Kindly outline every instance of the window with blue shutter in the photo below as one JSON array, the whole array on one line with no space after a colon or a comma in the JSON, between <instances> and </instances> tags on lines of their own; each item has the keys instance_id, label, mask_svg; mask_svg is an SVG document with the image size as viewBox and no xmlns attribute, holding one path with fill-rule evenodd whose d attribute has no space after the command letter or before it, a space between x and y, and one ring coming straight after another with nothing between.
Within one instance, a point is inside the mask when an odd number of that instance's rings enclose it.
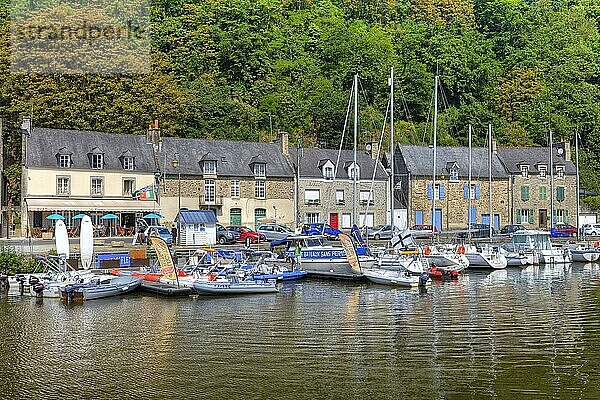
<instances>
[{"instance_id":1,"label":"window with blue shutter","mask_svg":"<svg viewBox=\"0 0 600 400\"><path fill-rule=\"evenodd\" d=\"M428 200L432 200L433 198L433 188L431 183L429 184L427 184L427 196Z\"/></svg>"},{"instance_id":2,"label":"window with blue shutter","mask_svg":"<svg viewBox=\"0 0 600 400\"><path fill-rule=\"evenodd\" d=\"M480 199L481 195L481 193L480 184L476 184L475 191L475 199Z\"/></svg>"},{"instance_id":3,"label":"window with blue shutter","mask_svg":"<svg viewBox=\"0 0 600 400\"><path fill-rule=\"evenodd\" d=\"M468 199L469 197L469 186L468 184L464 184L463 189L464 194L462 195L464 195L464 199Z\"/></svg>"},{"instance_id":4,"label":"window with blue shutter","mask_svg":"<svg viewBox=\"0 0 600 400\"><path fill-rule=\"evenodd\" d=\"M423 212L422 210L419 210L415 211L415 224L419 225L422 224L423 224Z\"/></svg>"},{"instance_id":5,"label":"window with blue shutter","mask_svg":"<svg viewBox=\"0 0 600 400\"><path fill-rule=\"evenodd\" d=\"M529 200L529 186L522 186L521 189L521 199L522 201L526 201Z\"/></svg>"},{"instance_id":6,"label":"window with blue shutter","mask_svg":"<svg viewBox=\"0 0 600 400\"><path fill-rule=\"evenodd\" d=\"M516 216L517 224L521 224L522 222L521 209L517 209L516 212Z\"/></svg>"},{"instance_id":7,"label":"window with blue shutter","mask_svg":"<svg viewBox=\"0 0 600 400\"><path fill-rule=\"evenodd\" d=\"M561 202L564 201L565 197L565 189L566 188L558 186L560 187L557 187L557 201Z\"/></svg>"},{"instance_id":8,"label":"window with blue shutter","mask_svg":"<svg viewBox=\"0 0 600 400\"><path fill-rule=\"evenodd\" d=\"M440 200L444 200L445 196L445 186L444 184L440 184L439 187L439 194Z\"/></svg>"},{"instance_id":9,"label":"window with blue shutter","mask_svg":"<svg viewBox=\"0 0 600 400\"><path fill-rule=\"evenodd\" d=\"M564 222L567 224L569 224L569 213L568 209L565 209L564 212Z\"/></svg>"},{"instance_id":10,"label":"window with blue shutter","mask_svg":"<svg viewBox=\"0 0 600 400\"><path fill-rule=\"evenodd\" d=\"M529 224L533 224L534 222L534 211L535 210L531 209L530 208L528 218L528 222Z\"/></svg>"}]
</instances>

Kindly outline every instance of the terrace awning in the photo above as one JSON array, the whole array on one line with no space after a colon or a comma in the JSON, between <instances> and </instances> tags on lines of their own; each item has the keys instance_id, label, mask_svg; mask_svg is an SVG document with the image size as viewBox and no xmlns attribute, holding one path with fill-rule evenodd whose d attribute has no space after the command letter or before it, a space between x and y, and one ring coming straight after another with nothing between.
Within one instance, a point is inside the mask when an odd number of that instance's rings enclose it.
<instances>
[{"instance_id":1,"label":"terrace awning","mask_svg":"<svg viewBox=\"0 0 600 400\"><path fill-rule=\"evenodd\" d=\"M67 211L126 212L156 212L160 210L155 201L147 201L119 199L86 199L54 198L50 199L44 198L26 198L27 209L30 211Z\"/></svg>"}]
</instances>

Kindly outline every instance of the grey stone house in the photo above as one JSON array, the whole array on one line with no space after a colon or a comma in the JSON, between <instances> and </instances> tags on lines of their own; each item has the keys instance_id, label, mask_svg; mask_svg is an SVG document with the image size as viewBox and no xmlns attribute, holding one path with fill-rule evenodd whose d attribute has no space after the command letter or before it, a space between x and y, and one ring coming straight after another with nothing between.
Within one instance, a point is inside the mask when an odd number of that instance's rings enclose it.
<instances>
[{"instance_id":1,"label":"grey stone house","mask_svg":"<svg viewBox=\"0 0 600 400\"><path fill-rule=\"evenodd\" d=\"M395 152L396 180L396 196L399 206L407 209L408 226L419 224L430 224L432 220L432 206L435 198L435 224L439 230L464 229L469 222L489 224L490 219L489 204L490 193L488 180L489 172L489 163L488 148L472 148L472 160L471 164L472 178L470 188L468 183L469 159L469 147L437 147L436 179L435 188L433 186L433 149L427 146L398 145ZM493 225L496 229L510 220L509 196L509 177L497 154L492 152L492 191Z\"/></svg>"},{"instance_id":2,"label":"grey stone house","mask_svg":"<svg viewBox=\"0 0 600 400\"><path fill-rule=\"evenodd\" d=\"M577 194L576 167L571 161L571 153L569 143L563 142L553 145L553 181L551 185L550 155L548 147L530 147L514 148L502 147L498 148L498 155L510 176L511 181L510 190L510 222L524 225L533 228L550 228L550 219L552 204L554 209L553 222L558 223L576 224L576 212L578 198Z\"/></svg>"},{"instance_id":3,"label":"grey stone house","mask_svg":"<svg viewBox=\"0 0 600 400\"><path fill-rule=\"evenodd\" d=\"M380 162L372 157L371 153L360 150L357 154L357 165L354 166L354 150L341 150L336 174L336 163L338 159L338 149L303 148L297 149L291 148L290 153L290 161L295 169L299 165L299 174L297 194L298 211L297 220L304 223L325 222L338 229L350 229L354 222L361 226L373 226L388 223L388 175ZM354 196L357 202L357 220L353 222ZM357 190L354 194L354 185L353 174L356 169L357 176ZM376 153L372 150L374 157Z\"/></svg>"}]
</instances>

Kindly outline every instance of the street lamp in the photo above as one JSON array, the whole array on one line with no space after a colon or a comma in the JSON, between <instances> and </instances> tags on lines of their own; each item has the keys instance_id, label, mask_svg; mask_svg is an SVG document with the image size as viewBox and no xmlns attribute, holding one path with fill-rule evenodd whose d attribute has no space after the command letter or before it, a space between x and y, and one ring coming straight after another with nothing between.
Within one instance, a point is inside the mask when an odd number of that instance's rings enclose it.
<instances>
[{"instance_id":1,"label":"street lamp","mask_svg":"<svg viewBox=\"0 0 600 400\"><path fill-rule=\"evenodd\" d=\"M175 159L171 162L172 167L177 169L178 173L178 213L181 209L181 180L180 165L180 161L179 154L178 152L174 154Z\"/></svg>"}]
</instances>

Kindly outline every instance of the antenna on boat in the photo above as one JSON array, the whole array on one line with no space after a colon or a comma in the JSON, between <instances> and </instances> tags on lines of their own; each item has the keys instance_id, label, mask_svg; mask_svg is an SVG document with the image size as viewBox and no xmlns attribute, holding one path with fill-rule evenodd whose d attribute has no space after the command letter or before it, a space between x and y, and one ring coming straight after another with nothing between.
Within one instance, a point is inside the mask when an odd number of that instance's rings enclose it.
<instances>
[{"instance_id":1,"label":"antenna on boat","mask_svg":"<svg viewBox=\"0 0 600 400\"><path fill-rule=\"evenodd\" d=\"M550 189L551 193L550 206L551 210L550 221L550 229L551 235L554 228L554 184L553 161L553 140L552 131L548 123L549 141L549 158L550 180Z\"/></svg>"},{"instance_id":2,"label":"antenna on boat","mask_svg":"<svg viewBox=\"0 0 600 400\"><path fill-rule=\"evenodd\" d=\"M352 172L353 170L353 224L357 224L357 152L358 130L358 74L354 74L354 79L354 142L353 165Z\"/></svg>"},{"instance_id":3,"label":"antenna on boat","mask_svg":"<svg viewBox=\"0 0 600 400\"><path fill-rule=\"evenodd\" d=\"M467 225L468 229L467 236L470 244L472 234L470 229L472 204L471 194L472 176L472 126L473 125L469 124L468 129L469 156L468 183L468 213L467 217L468 221Z\"/></svg>"},{"instance_id":4,"label":"antenna on boat","mask_svg":"<svg viewBox=\"0 0 600 400\"><path fill-rule=\"evenodd\" d=\"M579 193L580 189L579 166L579 144L578 140L579 134L577 130L575 133L575 141L576 163L576 201L577 199L576 208L576 216L577 238L578 242L580 238L580 234L579 229L580 229L579 222L580 214Z\"/></svg>"},{"instance_id":5,"label":"antenna on boat","mask_svg":"<svg viewBox=\"0 0 600 400\"><path fill-rule=\"evenodd\" d=\"M389 82L390 90L390 168L391 172L390 177L390 223L393 235L395 226L394 205L395 181L394 148L394 68L392 65Z\"/></svg>"},{"instance_id":6,"label":"antenna on boat","mask_svg":"<svg viewBox=\"0 0 600 400\"><path fill-rule=\"evenodd\" d=\"M493 232L492 227L493 218L492 197L492 125L490 122L488 125L488 160L489 174L488 178L489 204L489 236L490 244L492 241L492 236Z\"/></svg>"},{"instance_id":7,"label":"antenna on boat","mask_svg":"<svg viewBox=\"0 0 600 400\"><path fill-rule=\"evenodd\" d=\"M436 175L437 153L437 122L438 100L438 87L439 77L437 74L437 68L436 71L434 87L434 106L433 129L433 162L432 181L433 179L432 188L432 212L431 216L432 234L432 243L435 238L435 211L436 189Z\"/></svg>"}]
</instances>

